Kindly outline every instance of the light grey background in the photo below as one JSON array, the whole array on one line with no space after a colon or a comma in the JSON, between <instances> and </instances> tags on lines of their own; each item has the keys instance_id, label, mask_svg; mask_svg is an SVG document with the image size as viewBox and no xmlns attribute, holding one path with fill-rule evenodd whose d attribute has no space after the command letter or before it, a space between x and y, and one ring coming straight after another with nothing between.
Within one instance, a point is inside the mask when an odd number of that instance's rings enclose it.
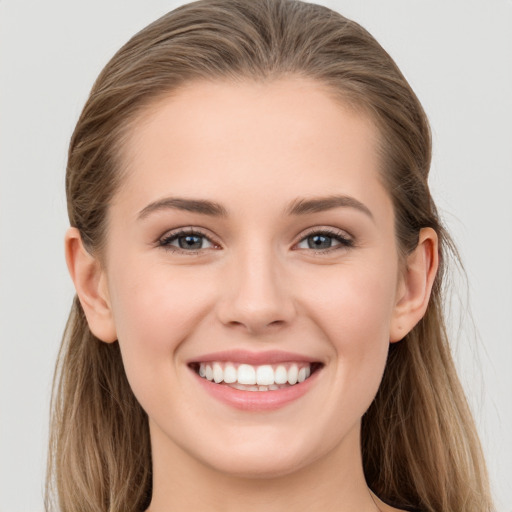
<instances>
[{"instance_id":1,"label":"light grey background","mask_svg":"<svg viewBox=\"0 0 512 512\"><path fill-rule=\"evenodd\" d=\"M50 388L53 366L73 293L63 259L63 235L67 225L64 194L64 172L68 139L94 79L113 52L141 27L182 2L127 0L0 0L0 441L0 512L43 511L42 501ZM512 199L512 1L506 0L340 0L324 3L361 23L373 33L398 63L422 101L432 123L434 142L432 187L445 220L458 243L469 277L469 300L463 284L456 282L455 310L465 312L471 306L476 332L467 313L452 323L452 331L458 335L454 347L462 379L475 414L487 457L499 511L512 511L512 402Z\"/></svg>"}]
</instances>

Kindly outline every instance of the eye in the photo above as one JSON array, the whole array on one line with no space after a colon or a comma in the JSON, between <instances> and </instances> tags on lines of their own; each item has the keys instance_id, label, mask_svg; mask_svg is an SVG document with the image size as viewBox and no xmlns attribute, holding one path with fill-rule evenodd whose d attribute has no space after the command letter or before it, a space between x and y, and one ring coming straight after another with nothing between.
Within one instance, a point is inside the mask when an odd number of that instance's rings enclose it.
<instances>
[{"instance_id":1,"label":"eye","mask_svg":"<svg viewBox=\"0 0 512 512\"><path fill-rule=\"evenodd\" d=\"M299 249L311 249L320 252L326 252L333 250L352 247L354 244L353 240L344 233L325 229L311 232L298 243L296 247Z\"/></svg>"},{"instance_id":2,"label":"eye","mask_svg":"<svg viewBox=\"0 0 512 512\"><path fill-rule=\"evenodd\" d=\"M217 248L218 246L211 241L206 235L196 230L189 229L165 234L158 242L158 245L166 249L178 252L188 252L193 253L205 249Z\"/></svg>"}]
</instances>

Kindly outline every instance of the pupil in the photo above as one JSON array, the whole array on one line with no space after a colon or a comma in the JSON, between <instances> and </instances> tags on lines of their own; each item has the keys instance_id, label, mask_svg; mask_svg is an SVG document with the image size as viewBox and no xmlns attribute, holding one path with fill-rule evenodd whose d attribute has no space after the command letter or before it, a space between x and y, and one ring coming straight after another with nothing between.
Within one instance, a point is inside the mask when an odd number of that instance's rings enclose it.
<instances>
[{"instance_id":1,"label":"pupil","mask_svg":"<svg viewBox=\"0 0 512 512\"><path fill-rule=\"evenodd\" d=\"M309 237L308 238L308 244L309 248L315 249L319 249L330 248L331 246L331 237L330 237L323 235L314 235Z\"/></svg>"},{"instance_id":2,"label":"pupil","mask_svg":"<svg viewBox=\"0 0 512 512\"><path fill-rule=\"evenodd\" d=\"M200 249L202 245L202 237L195 235L187 235L185 236L179 237L179 244L180 248L187 249Z\"/></svg>"}]
</instances>

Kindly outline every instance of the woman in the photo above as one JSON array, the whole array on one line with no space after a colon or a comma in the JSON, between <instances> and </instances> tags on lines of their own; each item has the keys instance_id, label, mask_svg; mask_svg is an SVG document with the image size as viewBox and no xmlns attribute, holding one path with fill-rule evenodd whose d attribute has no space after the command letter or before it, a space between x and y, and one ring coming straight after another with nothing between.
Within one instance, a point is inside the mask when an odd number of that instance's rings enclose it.
<instances>
[{"instance_id":1,"label":"woman","mask_svg":"<svg viewBox=\"0 0 512 512\"><path fill-rule=\"evenodd\" d=\"M216 1L193 3L173 11L139 33L118 52L97 79L71 140L66 183L71 227L66 238L66 257L77 294L63 342L55 397L49 471L61 510L284 510L392 511L492 510L478 438L451 359L442 316L442 278L450 241L439 221L427 184L431 148L428 122L418 100L390 57L362 27L323 7L292 1Z\"/></svg>"}]
</instances>

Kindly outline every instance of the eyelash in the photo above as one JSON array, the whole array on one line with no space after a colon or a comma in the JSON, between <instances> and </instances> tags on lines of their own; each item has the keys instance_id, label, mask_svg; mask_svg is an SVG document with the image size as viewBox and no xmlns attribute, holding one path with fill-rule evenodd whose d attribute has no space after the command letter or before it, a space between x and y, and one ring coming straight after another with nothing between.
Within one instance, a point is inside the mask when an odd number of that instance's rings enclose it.
<instances>
[{"instance_id":1,"label":"eyelash","mask_svg":"<svg viewBox=\"0 0 512 512\"><path fill-rule=\"evenodd\" d=\"M156 242L158 246L175 253L179 253L189 255L197 255L202 250L207 248L201 248L197 250L188 250L171 245L172 242L179 240L180 237L191 236L200 237L207 240L215 248L219 248L219 244L215 242L206 234L196 228L189 228L173 232L165 235ZM354 247L354 240L341 232L326 228L314 229L302 236L297 245L303 242L313 236L324 236L333 239L340 244L320 250L315 250L314 248L302 249L295 249L311 251L318 255L324 255L342 249L346 249Z\"/></svg>"},{"instance_id":2,"label":"eyelash","mask_svg":"<svg viewBox=\"0 0 512 512\"><path fill-rule=\"evenodd\" d=\"M328 254L332 252L340 250L347 249L354 247L354 240L346 234L342 232L331 229L325 228L319 229L313 229L307 233L302 237L298 243L302 242L313 236L324 236L332 239L340 243L338 245L321 250L310 248L304 250L310 250L314 252L314 254L323 255Z\"/></svg>"},{"instance_id":3,"label":"eyelash","mask_svg":"<svg viewBox=\"0 0 512 512\"><path fill-rule=\"evenodd\" d=\"M214 246L218 247L220 245L212 241L210 237L196 228L189 228L187 229L181 229L178 231L166 234L161 238L157 241L158 246L170 251L174 253L178 253L190 255L197 255L202 248L198 250L187 250L182 248L176 247L171 245L172 242L177 241L180 237L191 236L199 237L203 238L207 240Z\"/></svg>"}]
</instances>

